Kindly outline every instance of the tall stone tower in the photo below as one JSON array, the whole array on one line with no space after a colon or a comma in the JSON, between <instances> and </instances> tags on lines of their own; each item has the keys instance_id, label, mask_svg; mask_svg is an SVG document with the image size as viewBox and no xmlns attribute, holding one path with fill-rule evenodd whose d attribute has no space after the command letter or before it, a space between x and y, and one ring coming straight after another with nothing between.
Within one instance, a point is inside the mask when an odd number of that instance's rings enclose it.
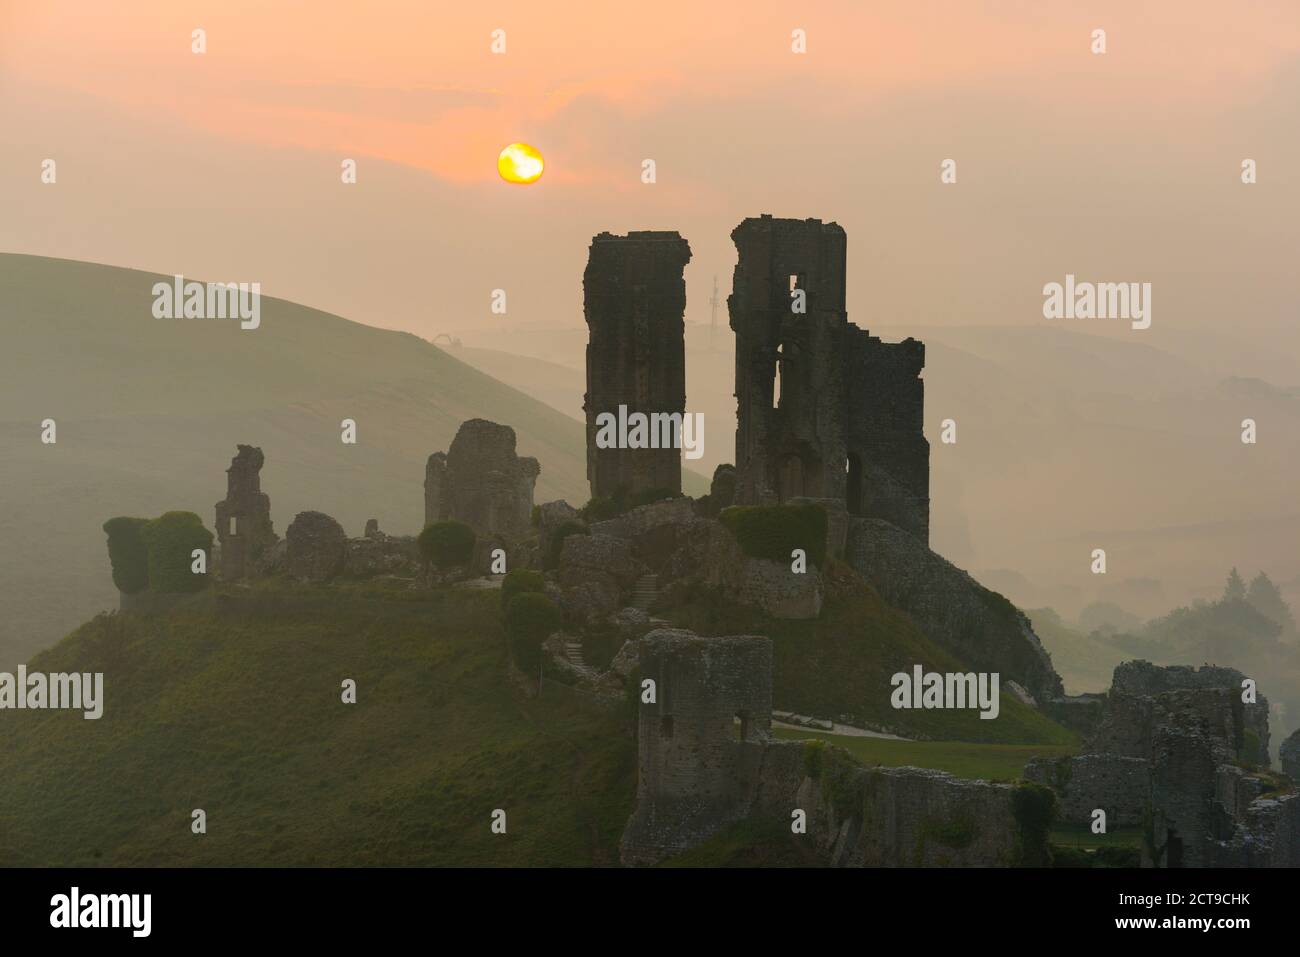
<instances>
[{"instance_id":1,"label":"tall stone tower","mask_svg":"<svg viewBox=\"0 0 1300 957\"><path fill-rule=\"evenodd\" d=\"M278 541L270 516L269 497L260 490L260 470L264 463L264 455L260 448L240 444L228 471L228 490L226 499L215 504L216 529L221 551L221 579L229 581L246 577L254 571L254 563Z\"/></svg>"},{"instance_id":2,"label":"tall stone tower","mask_svg":"<svg viewBox=\"0 0 1300 957\"><path fill-rule=\"evenodd\" d=\"M587 472L593 498L650 489L681 490L681 448L601 448L597 446L598 416L607 412L619 418L621 405L631 413L681 415L685 412L684 283L683 271L692 256L687 242L675 231L641 231L618 236L605 232L593 237L584 278L584 316L590 332L586 356L587 388L584 401L587 429Z\"/></svg>"},{"instance_id":3,"label":"tall stone tower","mask_svg":"<svg viewBox=\"0 0 1300 957\"><path fill-rule=\"evenodd\" d=\"M841 501L850 515L887 521L928 543L929 511L929 445L924 435L924 344L914 339L889 344L848 322L846 311L846 235L839 225L815 220L778 219L765 215L744 220L731 234L739 253L732 293L728 300L731 327L736 332L736 502L744 504L773 504L803 498Z\"/></svg>"},{"instance_id":4,"label":"tall stone tower","mask_svg":"<svg viewBox=\"0 0 1300 957\"><path fill-rule=\"evenodd\" d=\"M731 234L739 253L728 308L736 343L737 432L736 436L737 502L769 505L798 497L844 499L846 486L844 340L847 318L845 307L846 234L839 225L818 220L775 219L768 214L744 220Z\"/></svg>"}]
</instances>

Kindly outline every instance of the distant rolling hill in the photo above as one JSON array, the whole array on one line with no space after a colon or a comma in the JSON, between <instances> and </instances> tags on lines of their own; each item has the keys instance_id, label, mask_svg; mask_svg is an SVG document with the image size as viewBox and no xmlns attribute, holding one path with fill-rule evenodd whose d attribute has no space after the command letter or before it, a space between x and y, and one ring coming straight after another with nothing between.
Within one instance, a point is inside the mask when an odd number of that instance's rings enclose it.
<instances>
[{"instance_id":1,"label":"distant rolling hill","mask_svg":"<svg viewBox=\"0 0 1300 957\"><path fill-rule=\"evenodd\" d=\"M4 328L0 362L0 531L7 545L0 560L0 668L13 666L96 612L117 605L100 524L118 514L154 516L168 509L193 509L211 526L213 505L225 495L225 472L239 442L260 446L267 456L261 479L280 535L298 511L314 509L333 515L355 536L372 516L392 533L416 533L423 522L423 464L430 453L447 447L461 421L478 416L512 426L518 435L520 452L541 461L537 501L564 498L576 505L588 500L582 423L460 361L417 336L380 329L263 295L260 328L243 330L232 320L155 319L151 286L170 277L128 269L23 255L0 254L0 319ZM357 445L340 442L340 421L348 417L357 421ZM40 422L57 421L57 444L40 443ZM687 473L687 492L700 492L702 480ZM220 281L231 277L193 276L188 279Z\"/></svg>"}]
</instances>

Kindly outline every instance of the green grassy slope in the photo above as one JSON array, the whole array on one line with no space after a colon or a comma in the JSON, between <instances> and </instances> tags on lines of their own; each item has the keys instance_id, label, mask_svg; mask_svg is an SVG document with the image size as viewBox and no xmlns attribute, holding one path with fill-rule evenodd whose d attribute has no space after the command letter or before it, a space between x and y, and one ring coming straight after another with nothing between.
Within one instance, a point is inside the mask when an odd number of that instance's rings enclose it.
<instances>
[{"instance_id":1,"label":"green grassy slope","mask_svg":"<svg viewBox=\"0 0 1300 957\"><path fill-rule=\"evenodd\" d=\"M0 750L0 865L584 865L617 863L617 842L633 804L636 752L626 723L558 696L527 699L508 680L497 592L456 591L403 602L344 591L273 589L246 593L235 610L182 612L157 620L108 615L92 621L30 663L33 669L105 671L105 714L99 721L84 721L79 712L4 711ZM496 807L507 811L507 835L492 835L489 818ZM340 703L342 679L357 680L358 703ZM208 834L191 834L192 809L207 811Z\"/></svg>"},{"instance_id":2,"label":"green grassy slope","mask_svg":"<svg viewBox=\"0 0 1300 957\"><path fill-rule=\"evenodd\" d=\"M355 536L372 516L390 533L416 533L423 523L423 469L429 453L447 448L461 421L478 416L513 426L521 452L542 462L536 501L565 498L577 506L588 499L583 424L409 334L382 330L264 295L259 329L242 331L233 320L153 319L151 286L169 278L141 271L30 256L0 254L0 450L0 536L14 545L0 556L0 667L11 667L100 610L116 606L99 525L110 516L188 509L211 522L213 504L225 495L225 472L239 442L261 446L267 455L261 485L271 498L273 521L281 535L297 512L312 509L333 515ZM40 444L40 422L48 417L58 421L58 444ZM339 422L357 420L358 444L342 445ZM706 480L689 472L684 480L691 495L707 491Z\"/></svg>"},{"instance_id":3,"label":"green grassy slope","mask_svg":"<svg viewBox=\"0 0 1300 957\"><path fill-rule=\"evenodd\" d=\"M713 591L698 587L675 607L655 610L679 625L706 635L758 634L771 636L774 646L773 704L776 709L892 730L901 735L941 741L1074 745L1076 736L1003 691L998 719L980 719L975 710L895 710L890 706L891 676L921 663L927 671L966 672L967 668L953 656L928 640L907 615L886 604L875 591L845 567L835 563L828 568L826 599L820 618L808 621L771 620L757 610L729 602Z\"/></svg>"}]
</instances>

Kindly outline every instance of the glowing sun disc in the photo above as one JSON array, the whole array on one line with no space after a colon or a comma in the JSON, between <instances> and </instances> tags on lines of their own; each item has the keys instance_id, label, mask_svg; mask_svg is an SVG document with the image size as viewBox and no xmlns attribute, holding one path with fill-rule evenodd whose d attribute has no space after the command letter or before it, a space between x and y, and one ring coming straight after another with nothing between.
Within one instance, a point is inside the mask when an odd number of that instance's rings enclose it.
<instances>
[{"instance_id":1,"label":"glowing sun disc","mask_svg":"<svg viewBox=\"0 0 1300 957\"><path fill-rule=\"evenodd\" d=\"M525 143L513 143L503 148L498 158L498 170L501 178L508 182L519 184L531 184L541 177L544 167L543 159L537 148Z\"/></svg>"}]
</instances>

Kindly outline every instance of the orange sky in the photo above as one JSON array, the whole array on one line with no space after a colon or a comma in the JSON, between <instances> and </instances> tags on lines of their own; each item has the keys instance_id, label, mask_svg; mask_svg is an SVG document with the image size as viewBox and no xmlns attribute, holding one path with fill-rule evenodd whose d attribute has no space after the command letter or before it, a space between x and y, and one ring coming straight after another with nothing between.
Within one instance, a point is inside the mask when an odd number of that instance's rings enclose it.
<instances>
[{"instance_id":1,"label":"orange sky","mask_svg":"<svg viewBox=\"0 0 1300 957\"><path fill-rule=\"evenodd\" d=\"M509 288L515 321L579 322L578 284L589 236L604 229L679 228L692 244L687 316L702 321L712 274L727 288L734 255L727 234L741 218L761 212L839 220L850 232L850 316L861 324L1040 322L1041 285L1070 271L1156 281L1164 308L1151 333L1161 337L1173 319L1209 327L1250 301L1241 322L1278 328L1292 309L1300 86L1300 6L1295 3L759 2L489 4L142 0L124 3L10 0L0 5L0 105L14 139L0 159L0 248L155 269L256 278L266 290L369 322L428 334L483 318L491 288ZM497 151L516 139L539 146L548 172L535 187L507 187L495 177ZM413 272L440 285L439 309L412 310L404 284ZM60 187L43 191L33 172L46 155L61 159ZM1244 194L1236 172L1246 155L1261 163L1261 184ZM360 160L360 182L350 195L337 182L342 157ZM958 159L959 185L938 186L938 163ZM1088 52L1093 28L1107 29L1109 53ZM790 53L790 31L807 30L808 54ZM657 160L658 183L640 183L641 159ZM189 52L194 27L207 30L207 54ZM490 53L491 30L506 29L507 54Z\"/></svg>"}]
</instances>

